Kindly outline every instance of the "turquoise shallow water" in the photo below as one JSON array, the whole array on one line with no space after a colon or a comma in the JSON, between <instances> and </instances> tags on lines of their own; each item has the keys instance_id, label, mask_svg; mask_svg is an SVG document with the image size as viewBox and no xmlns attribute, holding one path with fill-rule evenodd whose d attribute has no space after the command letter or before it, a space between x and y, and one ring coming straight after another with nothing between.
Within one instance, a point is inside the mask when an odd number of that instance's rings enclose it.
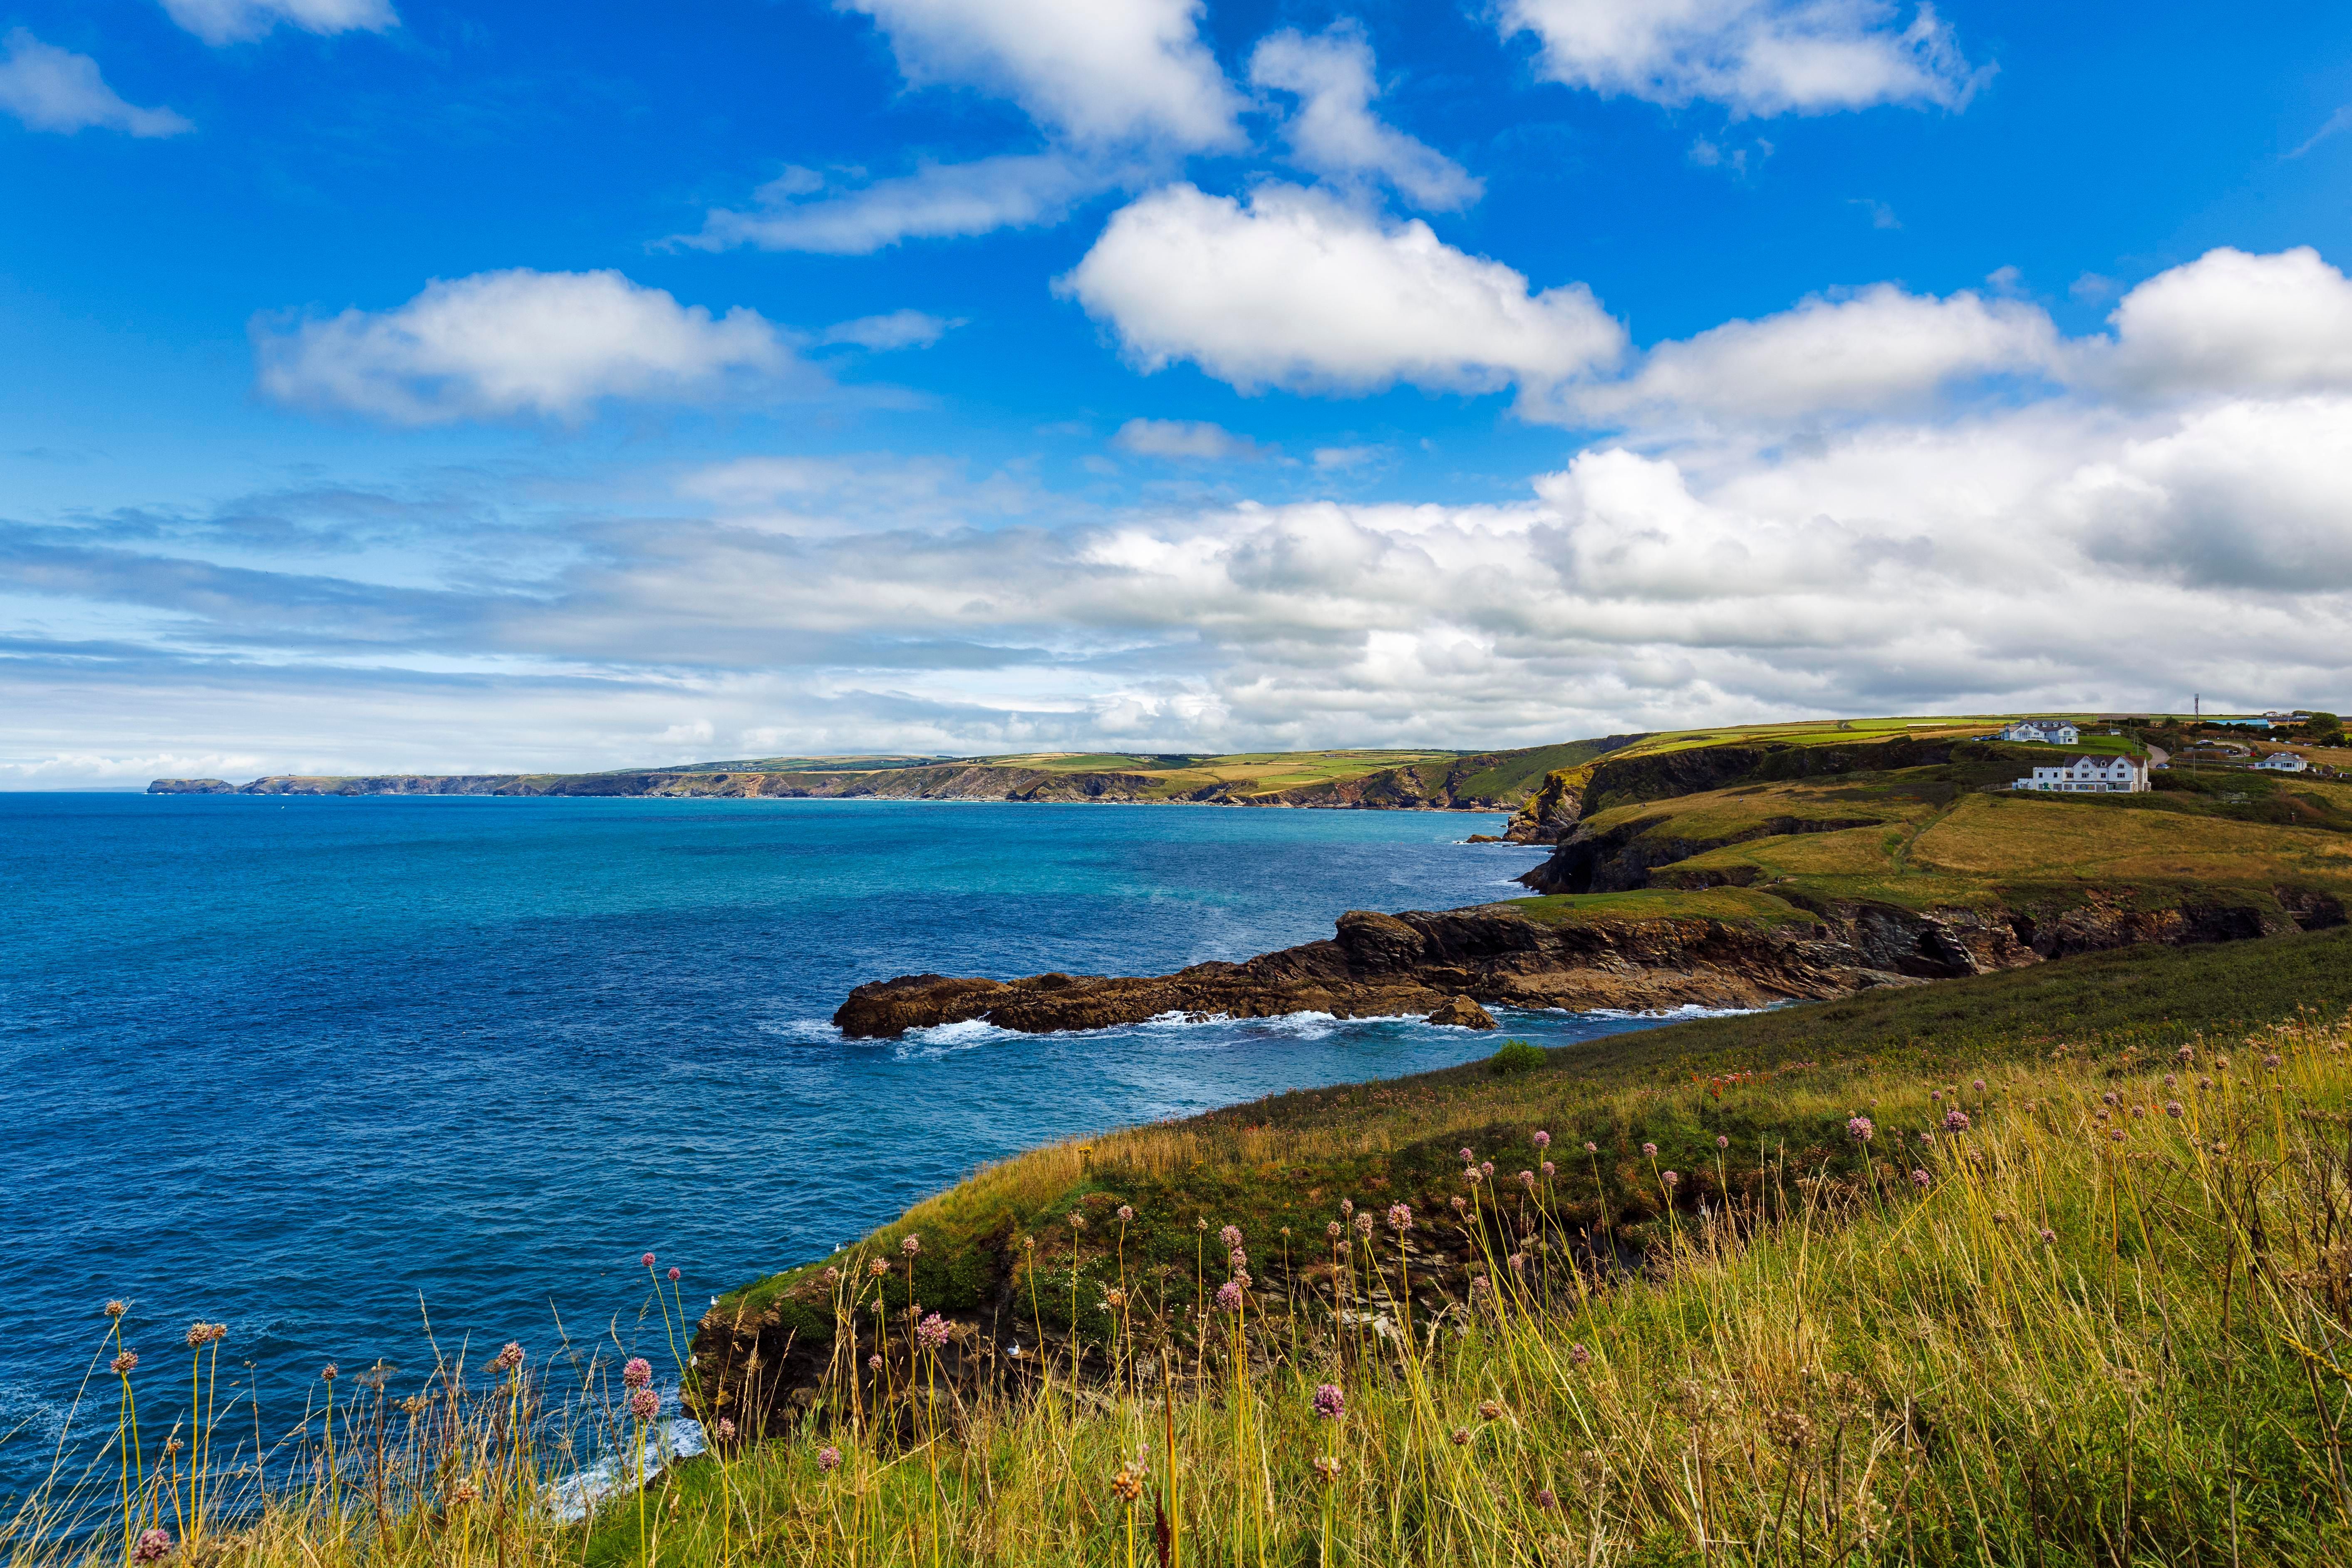
<instances>
[{"instance_id":1,"label":"turquoise shallow water","mask_svg":"<svg viewBox=\"0 0 2352 1568\"><path fill-rule=\"evenodd\" d=\"M826 1017L852 984L898 973L1151 973L1323 937L1344 909L1447 908L1504 896L1538 851L1458 842L1500 819L1433 814L943 803L206 797L0 795L0 1079L9 1116L0 1204L0 1491L43 1458L97 1342L106 1298L133 1301L131 1340L163 1367L192 1317L226 1321L272 1431L294 1420L320 1363L427 1365L419 1300L445 1339L551 1344L556 1314L592 1333L643 1299L642 1251L683 1268L688 1302L845 1241L985 1162L1063 1135L1196 1110L1287 1088L1412 1072L1491 1052L1496 1038L1407 1022L1298 1018L1024 1037L969 1025L894 1043L843 1041ZM1552 1044L1639 1025L1633 1019L1507 1014L1508 1031Z\"/></svg>"}]
</instances>

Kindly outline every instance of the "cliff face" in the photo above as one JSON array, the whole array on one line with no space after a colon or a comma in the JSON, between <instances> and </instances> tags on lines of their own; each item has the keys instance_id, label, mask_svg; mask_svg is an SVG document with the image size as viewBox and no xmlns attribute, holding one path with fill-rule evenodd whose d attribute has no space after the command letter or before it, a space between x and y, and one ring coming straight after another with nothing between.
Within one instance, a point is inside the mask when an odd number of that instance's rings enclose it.
<instances>
[{"instance_id":1,"label":"cliff face","mask_svg":"<svg viewBox=\"0 0 2352 1568\"><path fill-rule=\"evenodd\" d=\"M833 1018L850 1037L896 1037L909 1029L973 1020L1024 1032L1098 1029L1168 1016L1255 1017L1311 1011L1343 1017L1433 1016L1458 997L1528 1008L1656 1010L1684 1005L1748 1009L1790 1000L1834 998L1866 989L2011 969L2077 953L2142 943L2231 941L2285 932L2312 922L2192 892L2161 904L2133 889L2022 901L2014 907L1915 910L1867 900L1790 900L1786 918L1729 918L1696 914L1558 920L1545 904L1500 904L1445 912L1346 913L1333 937L1239 963L1204 963L1166 976L1127 978L1047 973L1009 982L920 974L857 986Z\"/></svg>"},{"instance_id":2,"label":"cliff face","mask_svg":"<svg viewBox=\"0 0 2352 1568\"><path fill-rule=\"evenodd\" d=\"M856 771L646 771L579 774L269 776L238 786L218 780L156 780L148 794L208 793L288 795L476 795L727 798L891 798L1158 804L1172 802L1314 808L1505 810L1517 804L1519 791L1488 782L1504 752L1437 763L1398 766L1298 787L1266 790L1246 780L1171 790L1167 779L1139 772L1057 770L981 763L959 763Z\"/></svg>"},{"instance_id":3,"label":"cliff face","mask_svg":"<svg viewBox=\"0 0 2352 1568\"><path fill-rule=\"evenodd\" d=\"M1948 761L1950 743L1895 739L1851 744L1707 746L1624 759L1607 757L1551 773L1518 810L1505 837L1518 843L1552 843L1572 833L1580 820L1617 805L1697 794L1749 782L1778 782L1923 766Z\"/></svg>"}]
</instances>

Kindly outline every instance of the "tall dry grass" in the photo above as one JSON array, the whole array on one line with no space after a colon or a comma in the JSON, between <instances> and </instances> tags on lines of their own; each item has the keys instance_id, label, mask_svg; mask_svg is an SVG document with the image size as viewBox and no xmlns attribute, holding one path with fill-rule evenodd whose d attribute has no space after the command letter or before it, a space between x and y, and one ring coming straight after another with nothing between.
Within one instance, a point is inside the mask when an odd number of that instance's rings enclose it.
<instances>
[{"instance_id":1,"label":"tall dry grass","mask_svg":"<svg viewBox=\"0 0 2352 1568\"><path fill-rule=\"evenodd\" d=\"M968 1328L871 1310L876 1282L907 1269L898 1247L844 1255L832 1283L841 1322L833 1371L785 1436L730 1442L572 1525L546 1505L554 1456L532 1447L524 1379L434 1394L389 1445L358 1447L205 1524L151 1526L189 1493L148 1432L131 1454L125 1515L68 1548L11 1537L21 1560L118 1561L148 1528L170 1529L175 1557L270 1568L303 1563L1269 1564L2316 1563L2352 1559L2352 1491L2343 1438L2352 1384L2352 1068L2340 1029L2306 1023L2136 1067L2055 1060L1983 1083L1864 1075L1761 1087L1793 1115L1849 1114L1865 1163L1812 1163L1766 1136L1715 1149L1709 1205L1672 1202L1702 1184L1663 1167L1644 1255L1573 1245L1552 1217L1583 1204L1577 1150L1560 1144L1549 1180L1466 1166L1459 1212L1332 1211L1339 1236L1289 1237L1294 1267L1261 1282L1276 1237L1201 1232L1202 1307L1149 1277L1082 1275L1040 1247L1020 1280L1041 1322L1052 1291L1101 1292L1062 1319L1110 1325L1086 1346L978 1344ZM1408 1288L1400 1226L1478 1249L1472 1284L1446 1301ZM1691 1087L1687 1113L1731 1121L1716 1091ZM1187 1151L1155 1133L1135 1155L1179 1162ZM630 1452L625 1426L604 1434L607 1451Z\"/></svg>"}]
</instances>

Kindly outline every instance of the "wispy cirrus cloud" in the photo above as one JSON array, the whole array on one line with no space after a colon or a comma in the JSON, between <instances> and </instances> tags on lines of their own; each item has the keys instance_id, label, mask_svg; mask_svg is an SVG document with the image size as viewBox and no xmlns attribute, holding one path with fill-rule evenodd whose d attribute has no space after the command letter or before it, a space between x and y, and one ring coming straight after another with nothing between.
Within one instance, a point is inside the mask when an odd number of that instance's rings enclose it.
<instances>
[{"instance_id":1,"label":"wispy cirrus cloud","mask_svg":"<svg viewBox=\"0 0 2352 1568\"><path fill-rule=\"evenodd\" d=\"M178 136L194 129L193 122L168 108L142 108L127 102L106 83L95 59L44 43L21 26L0 37L0 108L31 130L69 134L86 129L118 130L141 139Z\"/></svg>"},{"instance_id":2,"label":"wispy cirrus cloud","mask_svg":"<svg viewBox=\"0 0 2352 1568\"><path fill-rule=\"evenodd\" d=\"M388 0L162 0L173 22L215 47L258 38L282 24L315 34L329 35L350 31L383 31L398 25L398 17Z\"/></svg>"}]
</instances>

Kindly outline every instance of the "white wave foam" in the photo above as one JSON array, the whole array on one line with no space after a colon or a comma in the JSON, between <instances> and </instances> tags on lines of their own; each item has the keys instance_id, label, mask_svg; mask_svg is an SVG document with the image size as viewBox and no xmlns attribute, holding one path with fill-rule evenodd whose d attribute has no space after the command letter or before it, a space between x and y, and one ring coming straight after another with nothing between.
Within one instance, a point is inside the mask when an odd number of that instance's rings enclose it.
<instances>
[{"instance_id":1,"label":"white wave foam","mask_svg":"<svg viewBox=\"0 0 2352 1568\"><path fill-rule=\"evenodd\" d=\"M544 1495L554 1516L562 1522L575 1523L587 1520L603 1502L639 1487L661 1473L668 1462L697 1457L705 1451L704 1435L698 1422L683 1416L654 1422L641 1454L608 1454L583 1468L548 1486Z\"/></svg>"}]
</instances>

